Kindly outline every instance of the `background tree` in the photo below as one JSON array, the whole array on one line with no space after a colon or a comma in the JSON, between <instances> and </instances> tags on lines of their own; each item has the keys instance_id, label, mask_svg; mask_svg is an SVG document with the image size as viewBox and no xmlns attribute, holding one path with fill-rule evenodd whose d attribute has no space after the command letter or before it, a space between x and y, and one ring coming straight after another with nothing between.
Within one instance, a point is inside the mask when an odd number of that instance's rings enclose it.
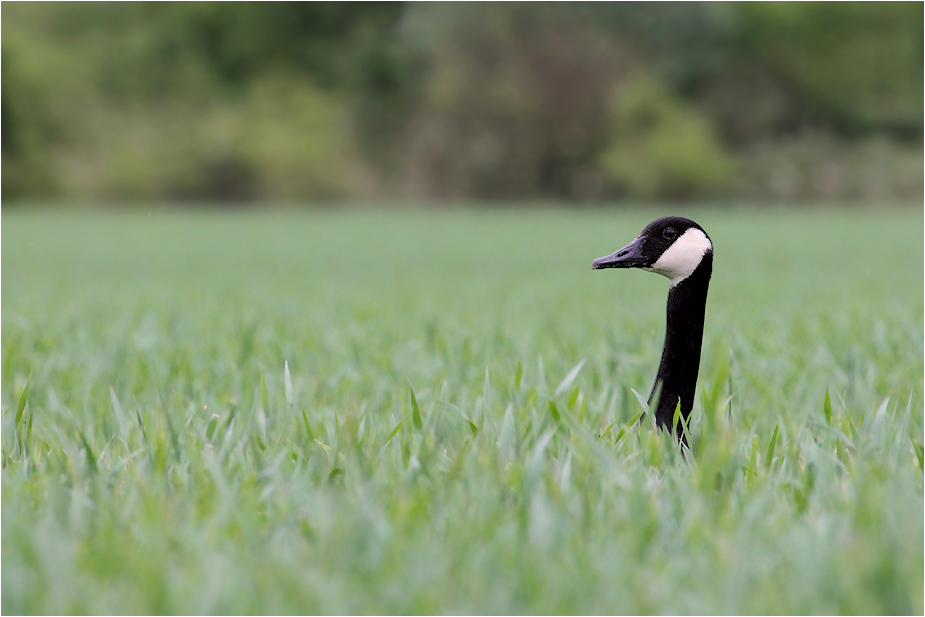
<instances>
[{"instance_id":1,"label":"background tree","mask_svg":"<svg viewBox=\"0 0 925 617\"><path fill-rule=\"evenodd\" d=\"M9 200L48 199L127 202L143 200L280 202L410 198L599 200L604 199L919 200L922 192L923 10L922 3L608 3L469 4L196 2L192 3L59 4L15 3L3 8L3 196Z\"/></svg>"}]
</instances>

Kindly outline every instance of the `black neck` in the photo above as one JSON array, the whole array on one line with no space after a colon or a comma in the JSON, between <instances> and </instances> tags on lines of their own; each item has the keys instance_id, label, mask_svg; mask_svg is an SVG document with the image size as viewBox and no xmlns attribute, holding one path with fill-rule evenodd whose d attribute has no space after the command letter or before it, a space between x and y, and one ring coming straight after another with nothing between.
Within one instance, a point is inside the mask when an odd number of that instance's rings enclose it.
<instances>
[{"instance_id":1,"label":"black neck","mask_svg":"<svg viewBox=\"0 0 925 617\"><path fill-rule=\"evenodd\" d=\"M692 409L700 363L707 294L712 270L712 252L708 252L694 272L690 276L671 288L668 296L666 336L661 361L653 390L650 396L650 404L661 382L661 391L655 413L657 424L671 428L675 411L679 400L682 417L687 420ZM681 437L680 422L676 434Z\"/></svg>"}]
</instances>

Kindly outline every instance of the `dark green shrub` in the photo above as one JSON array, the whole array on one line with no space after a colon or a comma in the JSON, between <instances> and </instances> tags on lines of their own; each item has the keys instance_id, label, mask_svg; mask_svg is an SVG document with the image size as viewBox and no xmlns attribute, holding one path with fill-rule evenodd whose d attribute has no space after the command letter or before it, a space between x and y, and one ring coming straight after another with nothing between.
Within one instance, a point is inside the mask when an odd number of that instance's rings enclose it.
<instances>
[{"instance_id":1,"label":"dark green shrub","mask_svg":"<svg viewBox=\"0 0 925 617\"><path fill-rule=\"evenodd\" d=\"M609 145L599 157L600 167L605 177L623 195L641 199L714 196L727 189L734 169L733 159L724 150L714 134L708 118L670 93L653 78L645 75L636 75L621 83L611 98L609 113L610 118Z\"/></svg>"}]
</instances>

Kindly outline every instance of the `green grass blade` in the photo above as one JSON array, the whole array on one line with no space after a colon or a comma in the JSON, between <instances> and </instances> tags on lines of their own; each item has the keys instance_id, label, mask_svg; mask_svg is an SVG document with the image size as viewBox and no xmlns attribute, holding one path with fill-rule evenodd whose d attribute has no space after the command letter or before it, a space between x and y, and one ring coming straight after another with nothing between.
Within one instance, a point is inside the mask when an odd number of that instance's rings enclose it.
<instances>
[{"instance_id":1,"label":"green grass blade","mask_svg":"<svg viewBox=\"0 0 925 617\"><path fill-rule=\"evenodd\" d=\"M284 363L284 387L286 403L288 407L292 407L294 404L294 399L293 390L290 372L287 360Z\"/></svg>"},{"instance_id":2,"label":"green grass blade","mask_svg":"<svg viewBox=\"0 0 925 617\"><path fill-rule=\"evenodd\" d=\"M579 373L586 362L586 359L582 359L572 368L555 389L555 395L560 396L570 388Z\"/></svg>"},{"instance_id":3,"label":"green grass blade","mask_svg":"<svg viewBox=\"0 0 925 617\"><path fill-rule=\"evenodd\" d=\"M263 370L260 370L260 388L262 397L263 411L267 418L271 417L270 416L268 391L266 383L265 376Z\"/></svg>"},{"instance_id":4,"label":"green grass blade","mask_svg":"<svg viewBox=\"0 0 925 617\"><path fill-rule=\"evenodd\" d=\"M548 404L548 407L550 414L555 422L557 423L561 422L561 415L554 401L550 400Z\"/></svg>"},{"instance_id":5,"label":"green grass blade","mask_svg":"<svg viewBox=\"0 0 925 617\"><path fill-rule=\"evenodd\" d=\"M823 405L826 424L831 425L831 417L832 413L828 387L827 386L825 394Z\"/></svg>"},{"instance_id":6,"label":"green grass blade","mask_svg":"<svg viewBox=\"0 0 925 617\"><path fill-rule=\"evenodd\" d=\"M923 449L923 443L915 441L916 440L910 438L920 470L925 470L925 453L925 449Z\"/></svg>"},{"instance_id":7,"label":"green grass blade","mask_svg":"<svg viewBox=\"0 0 925 617\"><path fill-rule=\"evenodd\" d=\"M634 389L632 387L631 390L635 396L640 405L643 409L643 412L648 411L649 405L646 399Z\"/></svg>"},{"instance_id":8,"label":"green grass blade","mask_svg":"<svg viewBox=\"0 0 925 617\"><path fill-rule=\"evenodd\" d=\"M315 439L314 433L311 426L306 413L304 409L302 409L302 416L304 425L308 439L313 440Z\"/></svg>"},{"instance_id":9,"label":"green grass blade","mask_svg":"<svg viewBox=\"0 0 925 617\"><path fill-rule=\"evenodd\" d=\"M85 435L81 430L77 433L85 452L85 456L90 472L94 475L98 473L96 458L88 441Z\"/></svg>"},{"instance_id":10,"label":"green grass blade","mask_svg":"<svg viewBox=\"0 0 925 617\"><path fill-rule=\"evenodd\" d=\"M30 409L26 432L24 442L24 449L28 450L32 440L32 433L33 423L35 412L31 409Z\"/></svg>"},{"instance_id":11,"label":"green grass blade","mask_svg":"<svg viewBox=\"0 0 925 617\"><path fill-rule=\"evenodd\" d=\"M580 387L576 385L569 396L566 402L566 407L571 410L573 410L580 394Z\"/></svg>"},{"instance_id":12,"label":"green grass blade","mask_svg":"<svg viewBox=\"0 0 925 617\"><path fill-rule=\"evenodd\" d=\"M766 469L770 470L773 458L778 437L779 428L779 424L780 423L776 424L769 443L766 454Z\"/></svg>"},{"instance_id":13,"label":"green grass blade","mask_svg":"<svg viewBox=\"0 0 925 617\"><path fill-rule=\"evenodd\" d=\"M30 377L27 381L19 398L16 415L15 416L15 424L18 430L21 424L21 422L28 399L31 383L31 374Z\"/></svg>"},{"instance_id":14,"label":"green grass blade","mask_svg":"<svg viewBox=\"0 0 925 617\"><path fill-rule=\"evenodd\" d=\"M747 480L750 484L754 482L757 476L757 458L760 447L760 441L757 435L752 435L751 448L747 470Z\"/></svg>"},{"instance_id":15,"label":"green grass blade","mask_svg":"<svg viewBox=\"0 0 925 617\"><path fill-rule=\"evenodd\" d=\"M394 436L398 433L402 426L402 422L399 422L394 428L388 436L386 440L386 443L390 442Z\"/></svg>"},{"instance_id":16,"label":"green grass blade","mask_svg":"<svg viewBox=\"0 0 925 617\"><path fill-rule=\"evenodd\" d=\"M617 422L616 418L615 420L608 425L604 431L602 431L598 439L599 441L603 440L604 436L608 434Z\"/></svg>"},{"instance_id":17,"label":"green grass blade","mask_svg":"<svg viewBox=\"0 0 925 617\"><path fill-rule=\"evenodd\" d=\"M412 411L413 423L419 430L423 429L423 423L420 411L413 389L409 383L409 388Z\"/></svg>"},{"instance_id":18,"label":"green grass blade","mask_svg":"<svg viewBox=\"0 0 925 617\"><path fill-rule=\"evenodd\" d=\"M206 439L211 443L215 430L217 426L218 418L218 414L213 414L210 419L207 426L206 433Z\"/></svg>"}]
</instances>

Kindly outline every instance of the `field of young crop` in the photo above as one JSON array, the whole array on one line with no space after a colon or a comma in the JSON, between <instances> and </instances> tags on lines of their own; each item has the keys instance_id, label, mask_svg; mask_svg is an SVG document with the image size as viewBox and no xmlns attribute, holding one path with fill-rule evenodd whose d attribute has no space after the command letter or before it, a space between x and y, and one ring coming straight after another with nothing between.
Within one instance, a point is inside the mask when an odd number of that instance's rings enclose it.
<instances>
[{"instance_id":1,"label":"field of young crop","mask_svg":"<svg viewBox=\"0 0 925 617\"><path fill-rule=\"evenodd\" d=\"M80 213L4 211L2 227L2 613L859 613L923 613L923 216L920 209L886 211L665 209L640 210L475 210L450 212ZM665 214L689 215L707 230L716 246L698 394L692 417L692 451L686 455L648 419L635 423L655 378L664 332L667 279L637 270L591 271L591 261L628 243L650 220Z\"/></svg>"}]
</instances>

